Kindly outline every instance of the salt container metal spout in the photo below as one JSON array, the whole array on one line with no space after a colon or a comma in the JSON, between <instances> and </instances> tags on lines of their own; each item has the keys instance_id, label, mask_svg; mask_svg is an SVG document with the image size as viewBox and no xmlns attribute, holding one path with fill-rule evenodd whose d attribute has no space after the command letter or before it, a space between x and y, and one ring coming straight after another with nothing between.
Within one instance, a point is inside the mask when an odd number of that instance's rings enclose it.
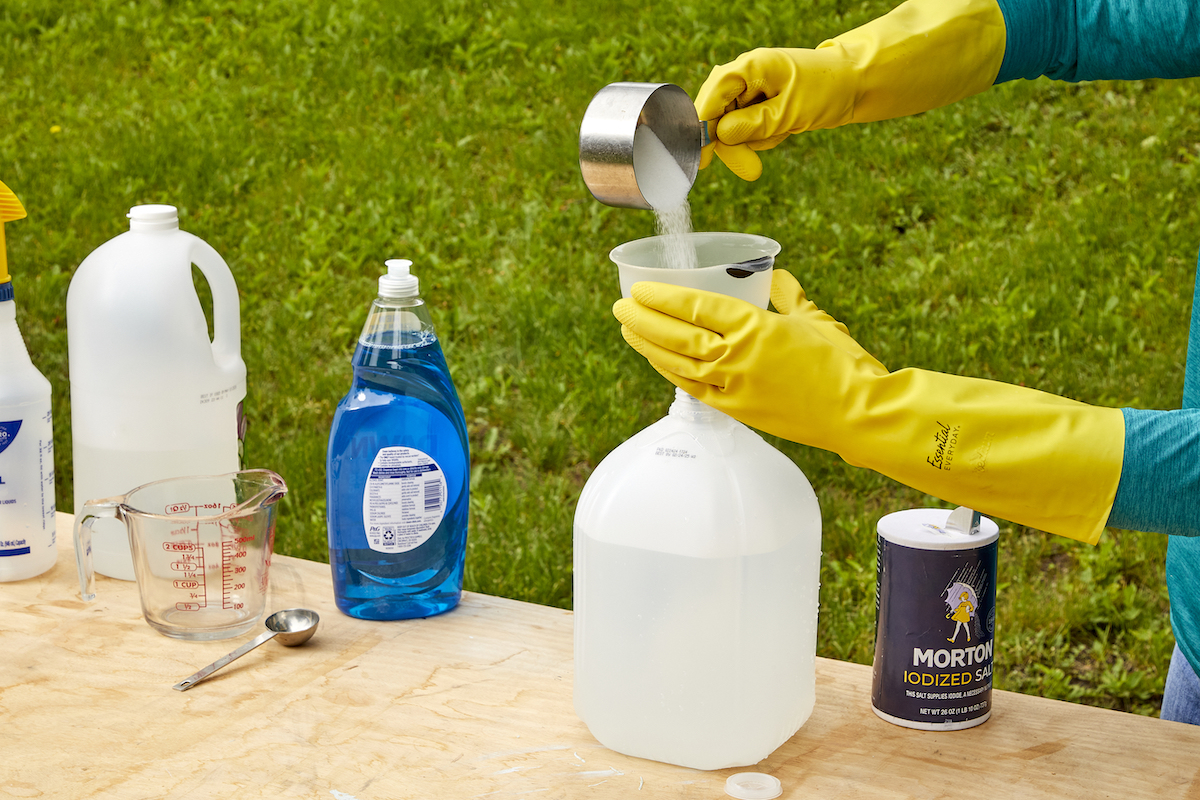
<instances>
[{"instance_id":1,"label":"salt container metal spout","mask_svg":"<svg viewBox=\"0 0 1200 800\"><path fill-rule=\"evenodd\" d=\"M580 168L585 184L596 199L610 206L652 210L657 176L644 174L648 169L642 165L645 138L667 150L690 188L698 173L702 146L709 144L709 123L700 121L690 98L681 87L668 83L616 82L605 86L592 99L583 117L580 132Z\"/></svg>"}]
</instances>

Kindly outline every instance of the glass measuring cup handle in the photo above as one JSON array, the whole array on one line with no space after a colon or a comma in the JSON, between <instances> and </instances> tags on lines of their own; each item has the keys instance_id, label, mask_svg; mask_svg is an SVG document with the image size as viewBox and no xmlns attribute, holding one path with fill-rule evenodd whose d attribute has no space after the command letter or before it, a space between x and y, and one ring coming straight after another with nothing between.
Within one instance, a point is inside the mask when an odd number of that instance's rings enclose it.
<instances>
[{"instance_id":1,"label":"glass measuring cup handle","mask_svg":"<svg viewBox=\"0 0 1200 800\"><path fill-rule=\"evenodd\" d=\"M94 572L92 553L92 526L97 518L116 518L125 521L120 509L126 497L122 496L107 499L88 501L76 517L74 533L74 543L77 567L80 584L81 596L84 602L92 602L96 599Z\"/></svg>"}]
</instances>

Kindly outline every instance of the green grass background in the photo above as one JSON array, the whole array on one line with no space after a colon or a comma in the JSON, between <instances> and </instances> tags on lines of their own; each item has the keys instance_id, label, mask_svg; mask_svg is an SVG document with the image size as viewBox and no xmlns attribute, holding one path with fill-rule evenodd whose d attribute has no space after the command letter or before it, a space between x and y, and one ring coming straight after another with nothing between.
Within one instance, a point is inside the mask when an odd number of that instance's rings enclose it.
<instances>
[{"instance_id":1,"label":"green grass background","mask_svg":"<svg viewBox=\"0 0 1200 800\"><path fill-rule=\"evenodd\" d=\"M672 389L624 344L609 309L619 292L608 249L654 231L650 213L604 207L588 195L577 168L578 123L594 91L615 80L674 81L694 95L710 68L756 45L809 46L887 10L884 2L719 3L555 2L188 0L6 0L0 10L0 176L27 205L29 219L6 226L21 325L35 361L54 384L59 507L72 507L65 299L72 272L91 250L125 229L128 206L155 201L179 205L183 227L212 243L231 265L242 295L243 356L249 369L247 465L276 468L292 488L282 505L277 541L280 552L325 560L324 456L331 413L351 379L348 360L386 257L412 257L446 350L471 430L473 473L467 588L562 607L571 606L571 519L583 481L609 450L665 413ZM1200 141L1200 85L1196 81L1065 84L1017 82L920 117L797 136L765 156L765 177L747 185L719 165L702 172L691 195L695 229L754 232L782 243L779 263L889 367L916 366L1025 384L1101 405L1178 407L1200 215L1194 202ZM1163 537L1112 531L1096 549L1002 522L997 657L998 687L1144 713L1156 713L1172 641L1163 578ZM873 652L874 523L887 511L938 502L820 451L778 442L810 478L822 502L824 525L819 653L869 664Z\"/></svg>"}]
</instances>

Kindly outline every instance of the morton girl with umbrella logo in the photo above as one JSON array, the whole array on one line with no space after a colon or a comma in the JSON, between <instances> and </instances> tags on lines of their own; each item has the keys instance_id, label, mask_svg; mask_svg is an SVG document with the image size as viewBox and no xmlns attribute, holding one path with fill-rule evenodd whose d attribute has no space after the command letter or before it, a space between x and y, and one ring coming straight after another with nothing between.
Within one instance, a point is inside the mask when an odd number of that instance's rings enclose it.
<instances>
[{"instance_id":1,"label":"morton girl with umbrella logo","mask_svg":"<svg viewBox=\"0 0 1200 800\"><path fill-rule=\"evenodd\" d=\"M971 623L976 617L978 606L977 594L974 588L968 584L960 581L955 581L946 590L944 600L949 610L945 617L956 622L953 636L948 638L948 642L956 642L960 629L966 632L966 641L971 642Z\"/></svg>"}]
</instances>

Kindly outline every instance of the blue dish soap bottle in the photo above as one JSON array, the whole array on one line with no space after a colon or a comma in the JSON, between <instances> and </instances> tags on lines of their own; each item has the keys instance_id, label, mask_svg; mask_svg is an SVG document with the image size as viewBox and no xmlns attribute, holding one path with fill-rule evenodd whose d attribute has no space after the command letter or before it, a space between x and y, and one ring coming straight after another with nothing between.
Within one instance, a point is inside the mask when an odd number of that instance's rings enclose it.
<instances>
[{"instance_id":1,"label":"blue dish soap bottle","mask_svg":"<svg viewBox=\"0 0 1200 800\"><path fill-rule=\"evenodd\" d=\"M354 383L335 411L330 435L327 466L327 514L330 557L336 601L340 611L358 619L389 620L427 617L454 608L461 596L469 507L469 446L464 414L416 277L410 273L411 260L389 260L353 357Z\"/></svg>"}]
</instances>

